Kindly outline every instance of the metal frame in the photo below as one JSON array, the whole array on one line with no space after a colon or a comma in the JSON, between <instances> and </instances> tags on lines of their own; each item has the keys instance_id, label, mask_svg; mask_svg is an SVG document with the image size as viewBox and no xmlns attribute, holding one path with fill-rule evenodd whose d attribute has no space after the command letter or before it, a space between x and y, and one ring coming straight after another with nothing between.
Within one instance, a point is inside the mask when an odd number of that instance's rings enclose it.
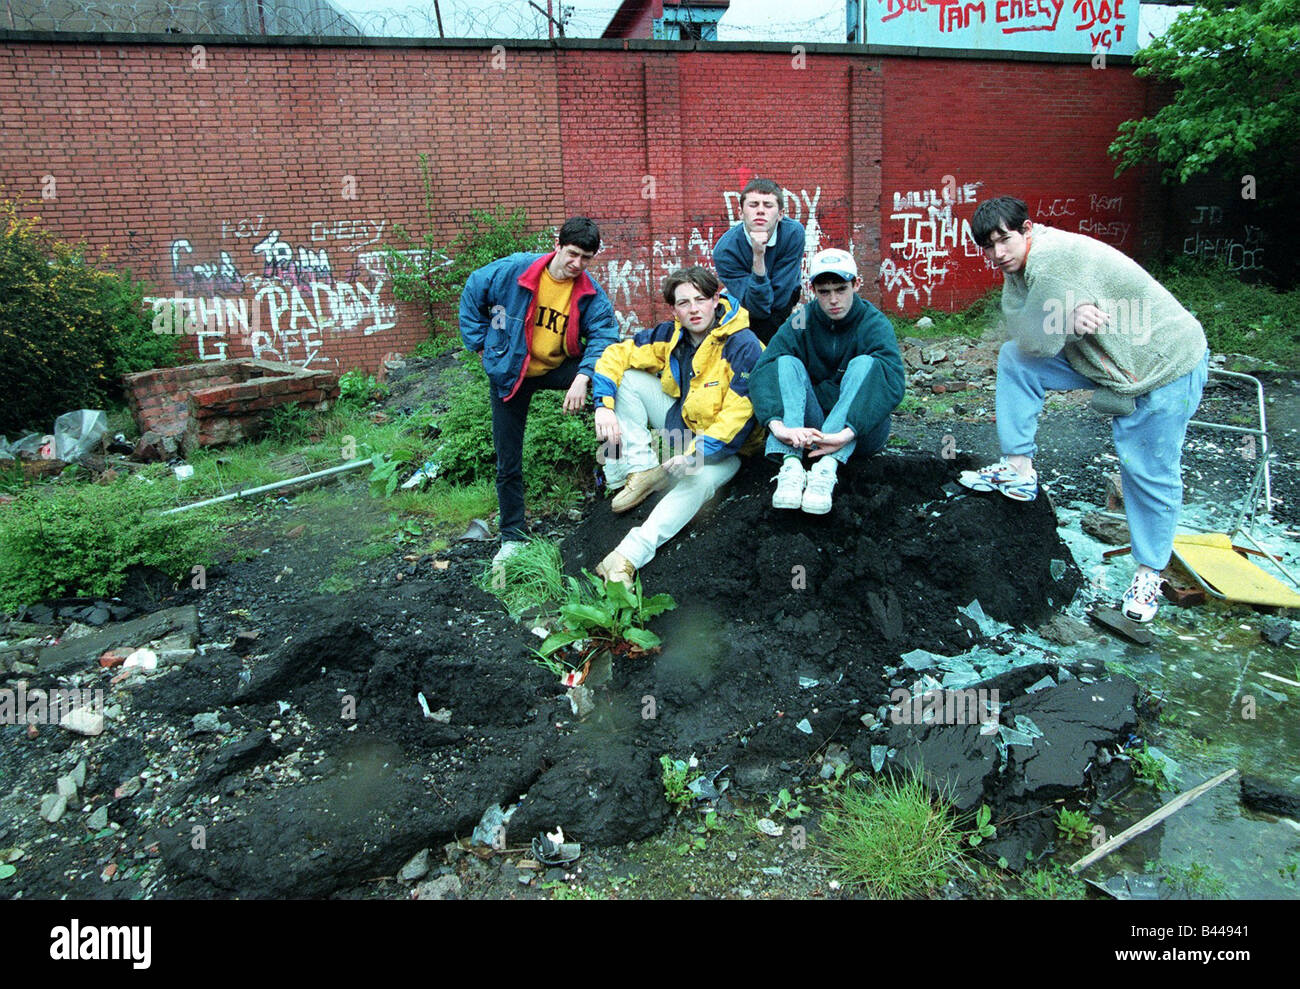
<instances>
[{"instance_id":1,"label":"metal frame","mask_svg":"<svg viewBox=\"0 0 1300 989\"><path fill-rule=\"evenodd\" d=\"M1260 438L1260 448L1257 466L1229 537L1231 543L1239 535L1248 541L1299 589L1300 580L1253 537L1261 493L1264 497L1265 515L1271 514L1272 501L1269 465L1270 447L1266 422L1265 399L1262 382L1252 375L1212 368L1208 375L1249 382L1255 386L1259 419L1258 429L1192 419L1187 425L1254 436ZM1207 594L1226 601L1225 595L1209 586L1193 568L1174 549L1173 556ZM1180 521L1178 527L1204 533L1218 532L1218 529L1203 527ZM1100 513L1105 517L1127 521L1126 514L1107 511Z\"/></svg>"}]
</instances>

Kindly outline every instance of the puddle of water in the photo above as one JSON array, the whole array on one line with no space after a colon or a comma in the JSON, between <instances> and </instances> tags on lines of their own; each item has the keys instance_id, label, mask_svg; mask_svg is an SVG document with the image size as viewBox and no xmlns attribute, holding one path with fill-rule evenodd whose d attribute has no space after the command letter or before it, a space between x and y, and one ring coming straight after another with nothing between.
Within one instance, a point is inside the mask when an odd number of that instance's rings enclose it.
<instances>
[{"instance_id":1,"label":"puddle of water","mask_svg":"<svg viewBox=\"0 0 1300 989\"><path fill-rule=\"evenodd\" d=\"M1265 672L1300 683L1300 643L1289 641L1279 648L1260 640L1260 629L1267 618L1248 607L1213 600L1189 610L1164 606L1152 627L1159 641L1142 647L1109 637L1098 643L1080 643L1067 651L1098 668L1126 673L1164 701L1158 725L1149 725L1150 742L1174 758L1183 768L1174 789L1180 793L1228 768L1262 778L1287 791L1300 793L1300 689L1261 675ZM1205 877L1193 883L1193 894L1238 898L1300 898L1300 823L1248 811L1240 803L1240 780L1233 777L1084 873L1097 881L1121 871L1143 873L1145 864L1155 860L1185 878L1188 869ZM1103 599L1119 599L1134 569L1128 556L1107 565L1099 555L1105 547L1070 525L1060 533ZM1132 824L1175 795L1166 791L1157 800L1148 786L1133 789L1101 822L1112 835ZM1297 573L1295 547L1284 540L1260 538L1263 543L1285 553L1287 568ZM1084 602L1075 602L1068 611L1083 619ZM1063 511L1072 522L1079 512Z\"/></svg>"}]
</instances>

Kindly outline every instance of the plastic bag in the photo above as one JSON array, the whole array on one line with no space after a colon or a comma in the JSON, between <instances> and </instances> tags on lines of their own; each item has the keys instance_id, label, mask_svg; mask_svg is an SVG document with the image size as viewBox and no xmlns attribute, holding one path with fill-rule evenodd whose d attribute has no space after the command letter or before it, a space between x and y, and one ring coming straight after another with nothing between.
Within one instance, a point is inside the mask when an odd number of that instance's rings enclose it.
<instances>
[{"instance_id":1,"label":"plastic bag","mask_svg":"<svg viewBox=\"0 0 1300 989\"><path fill-rule=\"evenodd\" d=\"M75 461L93 449L107 433L107 423L105 411L81 409L63 414L56 419L54 430L56 459L68 462Z\"/></svg>"}]
</instances>

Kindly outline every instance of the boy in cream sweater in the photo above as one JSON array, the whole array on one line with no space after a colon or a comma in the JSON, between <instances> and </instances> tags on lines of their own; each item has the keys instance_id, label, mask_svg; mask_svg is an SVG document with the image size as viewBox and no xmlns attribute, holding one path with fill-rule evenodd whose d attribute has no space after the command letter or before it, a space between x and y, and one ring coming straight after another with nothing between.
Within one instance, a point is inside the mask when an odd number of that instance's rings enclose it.
<instances>
[{"instance_id":1,"label":"boy in cream sweater","mask_svg":"<svg viewBox=\"0 0 1300 989\"><path fill-rule=\"evenodd\" d=\"M1157 612L1162 570L1168 565L1182 501L1181 454L1187 424L1198 407L1208 371L1208 349L1201 325L1165 288L1122 252L1093 238L1032 223L1023 200L1005 196L980 202L971 221L972 234L986 256L1004 275L1002 310L1010 340L1000 349L996 393L997 431L1003 459L983 469L963 473L960 482L976 491L997 491L1014 500L1029 501L1037 496L1037 476L1033 466L1037 420L1048 390L1095 389L1093 408L1113 417L1113 436L1118 455L1136 572L1120 608L1131 621L1149 622Z\"/></svg>"}]
</instances>

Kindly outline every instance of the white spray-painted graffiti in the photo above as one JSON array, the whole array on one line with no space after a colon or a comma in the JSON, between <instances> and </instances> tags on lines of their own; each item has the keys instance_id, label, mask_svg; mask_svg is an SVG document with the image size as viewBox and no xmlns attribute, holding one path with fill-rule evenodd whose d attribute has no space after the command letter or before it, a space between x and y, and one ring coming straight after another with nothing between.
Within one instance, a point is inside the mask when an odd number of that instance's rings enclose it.
<instances>
[{"instance_id":1,"label":"white spray-painted graffiti","mask_svg":"<svg viewBox=\"0 0 1300 989\"><path fill-rule=\"evenodd\" d=\"M942 190L917 190L893 193L893 205L889 220L895 224L901 223L901 238L889 243L890 254L882 259L879 275L883 293L895 295L897 307L903 309L909 300L930 305L935 289L945 284L949 274L955 271L958 258L982 258L982 253L972 236L968 217L958 218L954 213L954 206L975 204L981 182L958 184L947 175Z\"/></svg>"},{"instance_id":2,"label":"white spray-painted graffiti","mask_svg":"<svg viewBox=\"0 0 1300 989\"><path fill-rule=\"evenodd\" d=\"M1184 239L1183 254L1208 260L1221 258L1231 272L1262 270L1264 266L1264 251L1261 227L1244 224L1241 236L1230 236L1224 226L1224 214L1221 206L1201 205L1193 208L1193 212L1189 219L1189 226L1194 228L1192 234Z\"/></svg>"},{"instance_id":3,"label":"white spray-painted graffiti","mask_svg":"<svg viewBox=\"0 0 1300 989\"><path fill-rule=\"evenodd\" d=\"M695 227L684 237L673 236L666 240L654 240L648 260L608 260L594 274L614 304L621 335L628 336L644 328L635 307L658 296L658 290L663 278L676 269L697 264L712 268L712 249L723 233L711 225L705 228ZM804 276L812 257L821 247L822 233L818 221L818 209L823 190L818 186L811 193L806 189L782 191L785 214L805 225ZM739 214L741 191L727 190L722 193L729 227L741 222Z\"/></svg>"},{"instance_id":4,"label":"white spray-painted graffiti","mask_svg":"<svg viewBox=\"0 0 1300 989\"><path fill-rule=\"evenodd\" d=\"M955 289L954 283L960 273L964 288L979 288L980 280L992 271L971 233L969 217L959 219L954 210L967 204L972 214L981 181L958 186L953 176L945 176L943 188L894 193L890 218L902 235L888 244L889 252L882 260L879 276L883 294L892 295L900 310L908 304L933 305L937 288ZM1081 232L1120 248L1128 238L1134 224L1119 218L1124 209L1124 197L1095 194L1041 198L1027 204L1033 222Z\"/></svg>"},{"instance_id":5,"label":"white spray-painted graffiti","mask_svg":"<svg viewBox=\"0 0 1300 989\"><path fill-rule=\"evenodd\" d=\"M379 241L387 221L370 219L317 221L310 224L311 242L340 241L339 253L355 255L345 273L337 274L326 246L296 246L282 238L279 228L264 231L266 216L221 222L221 238L249 242L234 251L219 250L214 261L195 261L195 248L188 238L176 238L169 247L172 278L179 288L173 296L145 297L157 316L166 306L179 306L185 323L194 328L200 360L225 360L230 338L239 338L257 358L270 357L304 366L328 358L322 355L323 332L371 335L396 327L396 306L380 299L388 274L383 251L361 249ZM260 267L241 274L234 254L250 255Z\"/></svg>"},{"instance_id":6,"label":"white spray-painted graffiti","mask_svg":"<svg viewBox=\"0 0 1300 989\"><path fill-rule=\"evenodd\" d=\"M1115 218L1123 209L1123 196L1090 195L1049 199L1039 198L1031 218L1038 222L1045 223L1066 230L1073 228L1080 232L1120 248L1127 239L1133 224Z\"/></svg>"},{"instance_id":7,"label":"white spray-painted graffiti","mask_svg":"<svg viewBox=\"0 0 1300 989\"><path fill-rule=\"evenodd\" d=\"M1089 215L1083 217L1078 220L1077 231L1118 247L1124 246L1133 224L1115 218L1123 209L1123 197L1090 194L1088 198L1087 211Z\"/></svg>"}]
</instances>

